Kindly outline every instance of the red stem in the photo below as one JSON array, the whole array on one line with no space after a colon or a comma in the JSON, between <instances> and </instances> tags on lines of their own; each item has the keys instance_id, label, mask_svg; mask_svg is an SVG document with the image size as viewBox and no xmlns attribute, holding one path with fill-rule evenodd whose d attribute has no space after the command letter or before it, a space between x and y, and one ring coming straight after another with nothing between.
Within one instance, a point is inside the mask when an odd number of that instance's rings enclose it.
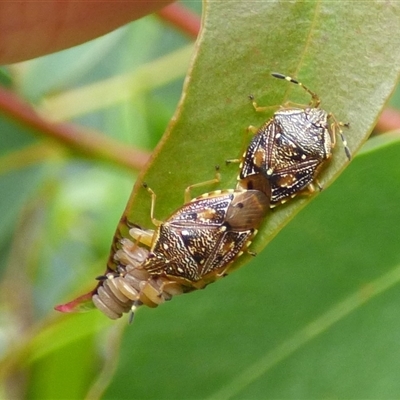
<instances>
[{"instance_id":1,"label":"red stem","mask_svg":"<svg viewBox=\"0 0 400 400\"><path fill-rule=\"evenodd\" d=\"M93 130L84 129L69 123L53 123L46 120L39 115L31 106L20 99L11 91L4 89L0 89L0 113L17 123L26 128L33 131L40 136L48 137L69 148L90 158L101 159L127 168L131 170L141 170L150 157L149 153L129 147L109 138L102 134Z\"/></svg>"},{"instance_id":2,"label":"red stem","mask_svg":"<svg viewBox=\"0 0 400 400\"><path fill-rule=\"evenodd\" d=\"M195 13L177 3L173 3L159 10L157 14L164 20L168 22L175 27L181 31L187 34L190 38L196 39L200 30L201 26L201 18Z\"/></svg>"}]
</instances>

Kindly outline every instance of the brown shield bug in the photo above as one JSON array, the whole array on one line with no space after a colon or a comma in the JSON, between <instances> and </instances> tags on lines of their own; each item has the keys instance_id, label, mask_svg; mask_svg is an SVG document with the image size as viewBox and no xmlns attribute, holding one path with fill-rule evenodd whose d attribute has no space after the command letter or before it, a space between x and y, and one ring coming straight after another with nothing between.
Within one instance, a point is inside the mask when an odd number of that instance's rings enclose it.
<instances>
[{"instance_id":1,"label":"brown shield bug","mask_svg":"<svg viewBox=\"0 0 400 400\"><path fill-rule=\"evenodd\" d=\"M272 73L274 77L285 80L300 86L311 95L311 101L308 105L293 107L288 103L284 105L260 128L256 132L243 156L238 177L238 188L254 188L254 182L260 185L260 175L267 179L269 186L271 207L283 202L301 192L313 192L317 176L324 163L331 158L333 148L336 142L336 134L340 135L346 155L350 159L350 152L342 131L342 126L349 126L337 121L333 115L320 108L320 100L318 95L296 80L282 74ZM264 111L270 107L259 107L251 96L256 111Z\"/></svg>"},{"instance_id":2,"label":"brown shield bug","mask_svg":"<svg viewBox=\"0 0 400 400\"><path fill-rule=\"evenodd\" d=\"M142 267L151 274L166 277L182 284L185 291L202 288L228 273L232 263L247 249L269 207L269 200L265 194L257 190L226 190L210 192L196 198L185 204L177 210L164 222L160 222L151 217L157 228L151 239L151 247L149 255ZM135 229L131 229L130 234L135 238L141 241L140 234ZM148 189L152 196L152 210L154 210L155 195L153 191Z\"/></svg>"},{"instance_id":3,"label":"brown shield bug","mask_svg":"<svg viewBox=\"0 0 400 400\"><path fill-rule=\"evenodd\" d=\"M176 295L202 288L229 273L235 260L247 251L252 239L256 234L259 226L269 209L269 198L259 190L220 190L204 194L187 202L173 213L163 223L154 219L155 193L146 186L152 197L151 212L151 219L157 227L155 231L132 227L129 232L135 242L125 238L120 240L120 247L113 255L118 269L98 278L102 281L92 299L96 307L109 317L113 319L119 318L125 312L133 311L139 306L144 304L150 307L155 307ZM190 186L185 192L185 200L190 196L190 189L201 184ZM146 245L150 250L140 247L139 243ZM205 183L218 181L219 177L214 180Z\"/></svg>"}]
</instances>

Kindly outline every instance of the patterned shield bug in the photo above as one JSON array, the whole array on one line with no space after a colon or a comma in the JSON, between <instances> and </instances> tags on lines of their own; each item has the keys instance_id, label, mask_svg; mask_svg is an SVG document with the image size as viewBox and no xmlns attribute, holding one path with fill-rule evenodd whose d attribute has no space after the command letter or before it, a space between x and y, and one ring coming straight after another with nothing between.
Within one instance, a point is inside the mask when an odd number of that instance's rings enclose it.
<instances>
[{"instance_id":1,"label":"patterned shield bug","mask_svg":"<svg viewBox=\"0 0 400 400\"><path fill-rule=\"evenodd\" d=\"M150 307L155 307L159 304L175 295L182 293L181 287L173 282L167 281L161 277L153 276L147 271L143 267L145 261L149 256L149 250L139 246L138 242L144 243L150 248L152 239L155 234L153 230L144 230L138 227L132 228L132 232L135 232L136 244L129 239L122 236L121 231L121 226L128 227L132 225L123 217L114 237L111 254L113 255L109 261L106 274L97 278L100 282L93 292L91 297L94 305L107 316L112 319L120 318L124 312L133 311L140 305L145 304ZM219 172L214 180L213 180L201 184L219 182ZM199 185L194 185L188 187L185 193L185 199L189 194L190 188ZM153 203L152 208L151 215L153 215Z\"/></svg>"},{"instance_id":2,"label":"patterned shield bug","mask_svg":"<svg viewBox=\"0 0 400 400\"><path fill-rule=\"evenodd\" d=\"M333 115L320 108L320 100L318 96L300 82L282 74L272 73L274 77L286 80L300 86L311 95L311 101L309 105L293 107L288 103L275 112L272 118L256 131L254 137L243 156L240 173L238 179L238 187L248 189L255 182L260 182L260 174L269 181L271 197L271 207L283 202L301 192L313 192L315 179L324 163L331 158L333 148L336 142L336 134L340 135L347 156L350 160L350 153L342 131L342 126L348 126L337 121ZM264 111L270 107L259 107L252 97L255 111Z\"/></svg>"},{"instance_id":3,"label":"patterned shield bug","mask_svg":"<svg viewBox=\"0 0 400 400\"><path fill-rule=\"evenodd\" d=\"M227 274L233 261L237 259L248 247L269 207L269 200L265 194L256 190L226 190L207 193L202 195L185 204L177 210L165 221L161 223L152 218L157 227L152 239L150 254L142 266L148 273L166 277L182 284L186 291L202 288L219 278ZM129 233L140 241L140 233L133 229ZM155 193L148 189L152 196L152 210L154 210Z\"/></svg>"},{"instance_id":4,"label":"patterned shield bug","mask_svg":"<svg viewBox=\"0 0 400 400\"><path fill-rule=\"evenodd\" d=\"M122 236L118 229L112 249L113 259L109 264L106 274L97 278L100 282L91 294L92 301L96 308L112 319L120 318L123 313L131 312L131 319L137 307L144 305L155 307L177 295L202 288L229 273L232 268L232 263L242 254L247 251L249 246L269 208L269 199L263 192L256 190L220 190L204 194L190 201L190 189L219 181L219 172L213 180L190 186L185 190L185 204L177 210L164 222L159 222L154 218L155 194L150 188L146 187L152 198L150 216L157 229L153 231L131 226L124 218L121 222L125 226L131 227L129 232L134 241ZM140 247L139 242L149 248Z\"/></svg>"},{"instance_id":5,"label":"patterned shield bug","mask_svg":"<svg viewBox=\"0 0 400 400\"><path fill-rule=\"evenodd\" d=\"M150 307L155 307L176 295L202 288L229 273L234 260L247 250L261 222L269 209L269 198L263 193L256 190L234 190L216 191L204 194L187 202L177 210L164 222L157 221L154 217L155 193L145 186L152 197L151 210L151 219L157 227L155 231L132 227L129 232L137 243L125 238L119 240L119 248L114 250L114 260L117 266L116 271L109 271L106 275L98 278L102 281L92 299L95 306L107 316L113 319L121 317L123 313L133 311L139 306L144 304ZM203 184L191 185L185 192L185 200L190 196L190 188ZM146 245L151 251L138 246L138 242ZM218 178L205 183L218 181Z\"/></svg>"}]
</instances>

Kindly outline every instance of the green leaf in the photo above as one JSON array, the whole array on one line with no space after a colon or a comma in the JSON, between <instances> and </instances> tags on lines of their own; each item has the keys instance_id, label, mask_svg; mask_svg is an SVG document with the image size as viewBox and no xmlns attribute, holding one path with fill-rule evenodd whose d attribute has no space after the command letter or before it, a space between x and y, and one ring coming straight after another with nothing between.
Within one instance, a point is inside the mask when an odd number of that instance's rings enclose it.
<instances>
[{"instance_id":1,"label":"green leaf","mask_svg":"<svg viewBox=\"0 0 400 400\"><path fill-rule=\"evenodd\" d=\"M392 137L369 144L369 150L359 157L331 188L324 191L263 252L259 251L310 199L299 198L271 212L253 248L260 253L251 264L205 290L174 298L172 302L154 310L142 308L123 339L119 367L105 398L253 398L368 397L393 398L399 394L398 371L398 278L399 142ZM224 2L205 3L205 20L180 107L146 174L141 176L157 193L156 217L162 219L182 204L185 186L212 178L215 164L221 164L224 182L208 189L234 187L238 168L224 165L225 159L239 157L250 138L244 133L249 124L260 126L269 116L254 112L247 95L253 94L261 105L279 105L288 100L307 103L310 98L298 87L269 77L272 70L294 75L322 97L322 106L352 126L346 133L353 153L360 147L397 80L399 64L399 4L387 2L309 2ZM81 315L62 315L48 323L54 305L90 288L104 263L113 227L131 178L111 169L106 172L91 160L79 164L63 155L61 164L45 164L45 171L4 177L2 233L12 249L2 290L1 387L4 399L28 393L30 398L83 398L97 398L113 374L118 353L120 328L128 321L110 321L98 312ZM38 99L46 92L58 92L69 81L84 86L109 76L131 71L133 66L176 49L176 44L153 17L146 19L160 27L156 36L143 29L125 46L112 38L94 48L71 50L71 63L57 54L41 59L29 76L29 65L15 69L13 87ZM136 143L154 143L154 127L175 102L176 85L167 85L161 107L147 108L159 103L160 91L145 92L139 101L114 104L105 114L93 113L80 118L80 123L107 131L112 137ZM25 146L37 140L20 141L10 129L2 154L3 174L38 159L51 160L52 152L31 145L31 156L26 160ZM129 206L129 219L150 228L149 212L150 200L139 184ZM347 162L339 141L333 159L320 178L326 189ZM163 75L172 77L181 67L169 62ZM95 66L88 62L87 49L95 57ZM154 89L153 81L144 83L147 90ZM112 325L111 336L103 336Z\"/></svg>"},{"instance_id":2,"label":"green leaf","mask_svg":"<svg viewBox=\"0 0 400 400\"><path fill-rule=\"evenodd\" d=\"M186 399L191 398L234 399L395 398L400 390L398 375L400 355L397 344L400 322L400 262L398 232L400 193L398 186L400 175L398 160L400 156L400 141L398 137L394 141L359 155L334 184L315 199L312 206L304 209L252 263L204 290L178 297L154 310L140 309L134 323L125 333L119 367L104 398Z\"/></svg>"},{"instance_id":3,"label":"green leaf","mask_svg":"<svg viewBox=\"0 0 400 400\"><path fill-rule=\"evenodd\" d=\"M350 149L354 155L370 133L381 110L397 82L400 62L397 35L400 31L400 8L397 4L388 6L380 2L357 3L351 12L341 2L321 2L300 3L240 2L210 2L205 3L205 21L191 69L187 78L181 103L163 139L155 151L153 160L134 188L125 213L129 221L148 228L152 227L149 217L150 198L141 185L143 180L157 193L156 218L164 219L183 203L183 191L190 184L205 181L213 177L215 165L224 166L225 160L238 157L249 139L244 132L249 125L260 126L268 117L254 111L248 98L249 93L253 94L261 105L280 105L289 100L308 104L309 97L300 87L270 77L270 71L278 71L298 78L321 97L323 108L334 113L339 120L351 123L346 134ZM271 214L255 241L253 250L260 251L277 233L310 199L302 198L295 201ZM348 163L339 139L332 160L319 179L325 189ZM204 188L202 192L223 188L233 188L238 170L233 166L222 167L222 184ZM124 235L128 235L126 227L122 224L120 228ZM238 264L246 261L249 257L243 257ZM195 194L201 194L200 188Z\"/></svg>"},{"instance_id":4,"label":"green leaf","mask_svg":"<svg viewBox=\"0 0 400 400\"><path fill-rule=\"evenodd\" d=\"M127 330L122 346L120 366L104 398L219 398L319 398L323 397L356 398L372 397L389 398L396 396L400 389L397 377L399 355L396 338L399 330L397 305L400 299L394 286L399 283L398 228L400 195L398 190L400 142L393 143L374 149L357 158L334 185L319 195L252 263L205 290L174 298L172 302L155 310L140 309L133 328ZM339 120L351 123L346 133L351 151L354 155L366 139L398 79L400 55L398 51L400 27L400 6L378 2L354 3L350 11L347 2L208 2L205 6L203 29L180 107L165 137L156 150L153 161L136 186L125 213L129 220L149 228L149 198L140 185L142 179L157 192L156 217L162 220L181 204L185 186L212 178L214 166L239 155L243 148L243 133L249 124L260 126L268 117L254 113L247 96L252 93L261 105L279 105L289 100L306 103L310 100L298 87L270 78L270 71L278 71L297 78L321 96L323 108L334 113ZM297 198L289 204L279 207L268 216L253 248L259 252L311 199ZM320 181L326 189L348 163L339 141L332 161L321 174ZM222 167L223 181L217 188L234 188L237 169Z\"/></svg>"}]
</instances>

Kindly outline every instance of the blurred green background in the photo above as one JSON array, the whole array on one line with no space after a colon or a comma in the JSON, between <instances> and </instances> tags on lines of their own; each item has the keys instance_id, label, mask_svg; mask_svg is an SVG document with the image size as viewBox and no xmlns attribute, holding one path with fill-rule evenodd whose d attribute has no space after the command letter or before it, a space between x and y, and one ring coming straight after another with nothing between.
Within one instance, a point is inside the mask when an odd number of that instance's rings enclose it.
<instances>
[{"instance_id":1,"label":"blurred green background","mask_svg":"<svg viewBox=\"0 0 400 400\"><path fill-rule=\"evenodd\" d=\"M68 315L55 312L52 308L94 288L94 278L104 272L114 231L124 209L139 171L131 171L122 164L83 156L0 114L0 276L0 394L1 398L66 399L94 398L137 399L396 398L400 396L400 284L400 190L400 136L396 132L373 137L340 177L300 212L308 200L298 198L272 213L256 243L257 257L233 274L202 291L179 297L156 309L140 309L131 327L126 318L111 322L98 311ZM353 152L360 146L393 88L398 75L399 21L388 33L384 26L399 19L399 7L373 3L351 13L339 4L322 3L260 3L258 16L248 14L247 2L238 2L226 11L217 1L204 4L209 23L186 89L187 101L165 147L145 177L159 195L156 217L163 218L182 202L184 187L212 176L214 164L221 163L224 187L233 187L237 171L235 166L224 167L224 159L237 157L243 149L245 127L260 124L267 117L254 114L246 96L254 91L263 104L280 104L283 96L305 96L282 82L269 82L269 72L280 67L280 72L302 71L302 81L322 95L322 101L352 125L346 133ZM120 143L150 152L160 140L177 106L194 48L193 41L151 15L105 36L72 49L1 69L1 82L42 111L49 118L97 130ZM137 205L127 212L140 224L148 224L149 201L145 193L137 193ZM354 53L352 59L342 56L357 46L334 47L342 41L350 42L353 34L372 51L367 61ZM325 187L347 163L339 142L332 165L322 175ZM200 0L180 3L201 14ZM225 30L233 30L244 42L228 40ZM390 104L400 110L400 92L398 88ZM291 219L293 219L262 252L264 245ZM217 87L229 80L228 96ZM380 13L382 20L372 23L368 17ZM345 30L356 23L355 33ZM195 142L203 134L203 143Z\"/></svg>"}]
</instances>

